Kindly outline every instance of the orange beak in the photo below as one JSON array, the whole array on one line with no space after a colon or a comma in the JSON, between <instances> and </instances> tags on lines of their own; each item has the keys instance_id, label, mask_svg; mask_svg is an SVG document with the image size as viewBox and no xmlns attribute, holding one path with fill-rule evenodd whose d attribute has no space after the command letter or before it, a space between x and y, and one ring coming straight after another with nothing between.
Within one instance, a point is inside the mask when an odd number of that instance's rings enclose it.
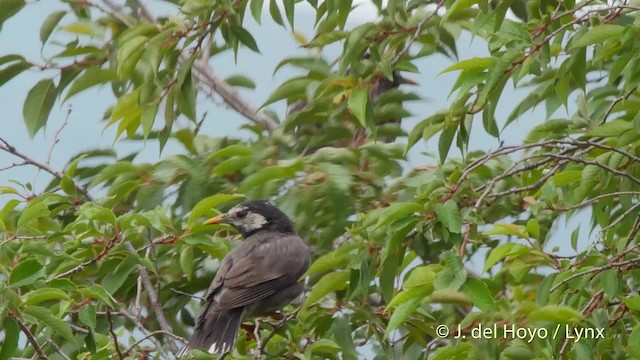
<instances>
[{"instance_id":1,"label":"orange beak","mask_svg":"<svg viewBox=\"0 0 640 360\"><path fill-rule=\"evenodd\" d=\"M210 218L203 223L206 224L219 224L224 222L225 221L225 217L224 215L220 215L212 218Z\"/></svg>"}]
</instances>

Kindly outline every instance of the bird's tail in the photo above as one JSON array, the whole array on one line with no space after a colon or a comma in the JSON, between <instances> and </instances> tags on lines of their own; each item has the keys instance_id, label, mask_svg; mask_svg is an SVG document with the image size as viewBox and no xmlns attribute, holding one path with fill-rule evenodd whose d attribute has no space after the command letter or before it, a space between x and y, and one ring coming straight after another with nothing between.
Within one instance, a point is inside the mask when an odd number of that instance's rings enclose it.
<instances>
[{"instance_id":1,"label":"bird's tail","mask_svg":"<svg viewBox=\"0 0 640 360\"><path fill-rule=\"evenodd\" d=\"M234 346L236 338L243 316L243 308L238 309L222 310L214 311L210 310L197 325L192 336L189 340L189 348L194 349L203 349L213 354L223 354L232 350ZM179 358L185 354L187 350L185 346L177 355Z\"/></svg>"}]
</instances>

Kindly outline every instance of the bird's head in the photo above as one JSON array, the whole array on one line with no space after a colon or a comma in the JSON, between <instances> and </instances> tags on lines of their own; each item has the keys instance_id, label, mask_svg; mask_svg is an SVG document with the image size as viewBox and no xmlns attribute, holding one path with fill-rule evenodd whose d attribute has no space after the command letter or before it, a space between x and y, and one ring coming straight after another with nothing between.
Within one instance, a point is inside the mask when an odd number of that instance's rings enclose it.
<instances>
[{"instance_id":1,"label":"bird's head","mask_svg":"<svg viewBox=\"0 0 640 360\"><path fill-rule=\"evenodd\" d=\"M292 222L285 213L269 202L260 200L247 201L235 206L226 213L216 217L208 219L204 224L214 224L225 223L234 227L245 238L259 231L273 231L285 233L293 233L294 231Z\"/></svg>"}]
</instances>

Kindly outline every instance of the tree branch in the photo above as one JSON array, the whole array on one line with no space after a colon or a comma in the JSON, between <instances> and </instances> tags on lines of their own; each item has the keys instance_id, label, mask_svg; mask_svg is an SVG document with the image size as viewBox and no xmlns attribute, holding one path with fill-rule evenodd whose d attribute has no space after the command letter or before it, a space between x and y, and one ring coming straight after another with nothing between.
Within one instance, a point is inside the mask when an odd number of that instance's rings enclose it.
<instances>
[{"instance_id":1,"label":"tree branch","mask_svg":"<svg viewBox=\"0 0 640 360\"><path fill-rule=\"evenodd\" d=\"M119 360L123 360L123 355L119 347L118 339L113 329L113 322L110 310L107 306L105 314L109 324L109 332L111 336L114 343L114 346Z\"/></svg>"},{"instance_id":2,"label":"tree branch","mask_svg":"<svg viewBox=\"0 0 640 360\"><path fill-rule=\"evenodd\" d=\"M10 145L7 141L0 137L0 150L4 151L22 159L26 163L34 166L50 174L59 180L62 180L63 175L59 172L50 167L49 165L35 160L17 150L14 146ZM74 183L74 185L77 191L82 194L85 198L91 202L95 202L95 199L88 193L87 189L78 185Z\"/></svg>"},{"instance_id":3,"label":"tree branch","mask_svg":"<svg viewBox=\"0 0 640 360\"><path fill-rule=\"evenodd\" d=\"M172 329L167 321L163 311L162 304L160 304L159 299L146 269L143 265L138 264L137 268L149 300L156 316L158 323L162 330L168 333L172 333ZM130 242L124 242L124 247L131 253L137 255L137 252ZM175 354L179 350L174 341L169 341L168 343L171 350Z\"/></svg>"},{"instance_id":4,"label":"tree branch","mask_svg":"<svg viewBox=\"0 0 640 360\"><path fill-rule=\"evenodd\" d=\"M162 334L171 337L172 339L180 341L186 344L187 340L184 338L174 334L170 332L167 332L163 330L159 330L148 333L144 337L139 339L126 349L122 353L125 357L129 355L130 352L144 341L158 335Z\"/></svg>"},{"instance_id":5,"label":"tree branch","mask_svg":"<svg viewBox=\"0 0 640 360\"><path fill-rule=\"evenodd\" d=\"M21 330L25 335L28 341L33 347L36 353L40 359L49 359L44 351L26 325L22 320L17 317L13 311L7 309L7 315L13 319L18 325Z\"/></svg>"},{"instance_id":6,"label":"tree branch","mask_svg":"<svg viewBox=\"0 0 640 360\"><path fill-rule=\"evenodd\" d=\"M273 132L278 125L274 120L259 112L258 109L245 99L241 97L235 89L217 76L213 71L207 62L197 61L193 67L197 72L199 80L210 87L234 110L255 124L264 125L268 132Z\"/></svg>"}]
</instances>

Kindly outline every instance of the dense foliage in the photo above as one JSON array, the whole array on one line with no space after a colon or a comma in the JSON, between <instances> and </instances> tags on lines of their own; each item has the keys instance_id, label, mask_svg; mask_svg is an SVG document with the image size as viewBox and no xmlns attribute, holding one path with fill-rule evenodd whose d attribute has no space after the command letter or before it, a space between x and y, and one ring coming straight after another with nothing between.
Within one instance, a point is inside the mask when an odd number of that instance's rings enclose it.
<instances>
[{"instance_id":1,"label":"dense foliage","mask_svg":"<svg viewBox=\"0 0 640 360\"><path fill-rule=\"evenodd\" d=\"M506 358L622 359L640 357L639 285L640 99L637 89L640 78L640 7L626 2L525 0L498 1L448 0L372 1L381 15L377 21L344 28L352 9L352 0L254 0L92 1L58 0L69 10L51 13L39 29L43 48L63 49L44 60L0 53L0 87L29 70L43 71L41 80L25 95L24 122L32 137L44 128L51 113L72 96L100 86L109 87L118 100L105 114L106 126L117 127L117 137L157 144L160 151L171 138L184 145L184 153L149 164L99 149L70 157L66 169L52 169L44 160L31 158L0 134L3 172L18 166L35 166L54 178L46 189L35 189L19 180L0 186L0 358L169 358L188 335L201 302L188 295L204 295L218 263L238 239L229 227L202 225L202 218L224 211L243 198L269 198L294 218L297 229L312 247L314 260L309 274L309 290L301 308L290 305L288 321L266 320L255 330L243 331L233 358L419 359ZM250 104L234 88L256 86L249 77L220 78L209 65L209 59L244 47L257 52L260 46L243 24L249 18L293 28L299 7L310 6L316 14L315 37L303 41L309 56L283 59L278 67L296 67L303 74L280 84L263 104ZM449 107L433 114L417 114L421 120L411 129L389 120L410 116L402 104L429 96L394 87L380 95L375 92L381 82L394 80L399 71L420 73L416 60L439 53L457 60L442 72L458 72ZM548 115L521 144L501 146L490 152L467 151L470 139L484 132L497 137L535 106L545 106ZM245 118L250 139L200 134L201 122L221 121L198 110L212 92ZM438 166L407 167L407 151L434 137L437 141ZM485 40L491 56L457 59L456 39L463 32ZM565 240L575 251L560 256L549 240L559 228L576 222L588 225ZM0 26L30 4L24 0L0 0ZM529 95L519 105L498 102L511 87L528 89ZM163 17L145 7L158 2L172 7L179 16ZM285 116L268 110L268 105L282 100L296 107ZM529 329L538 335L519 338L503 332L504 325ZM576 340L576 330L602 328L602 338ZM498 334L474 339L475 329L497 324ZM339 44L342 54L335 63L322 52L331 45ZM472 269L468 259L480 253L483 269ZM495 119L499 106L513 111L507 119ZM451 331L443 339L435 332L442 323ZM462 151L462 159L448 155L454 144ZM562 107L565 118L551 118Z\"/></svg>"}]
</instances>

